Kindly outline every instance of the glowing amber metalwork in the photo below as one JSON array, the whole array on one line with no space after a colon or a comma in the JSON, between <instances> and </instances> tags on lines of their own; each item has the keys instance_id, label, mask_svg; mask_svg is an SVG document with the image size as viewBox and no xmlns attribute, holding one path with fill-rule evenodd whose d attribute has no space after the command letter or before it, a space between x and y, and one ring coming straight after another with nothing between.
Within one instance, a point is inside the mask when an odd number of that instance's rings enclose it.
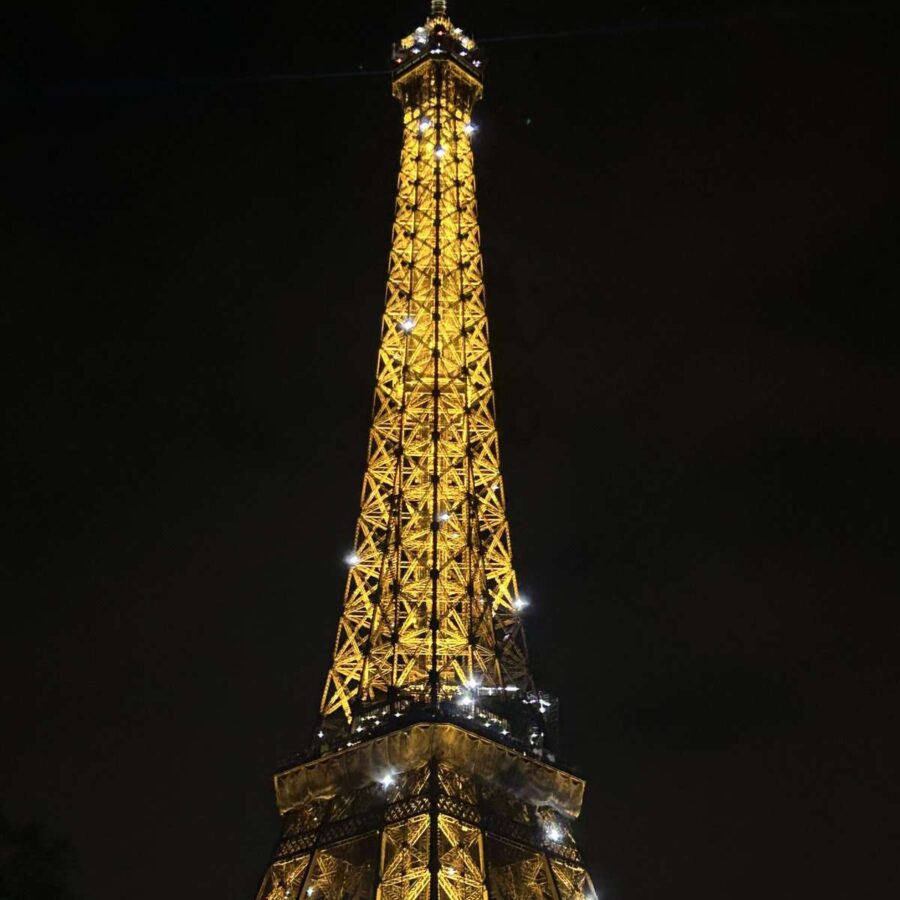
<instances>
[{"instance_id":1,"label":"glowing amber metalwork","mask_svg":"<svg viewBox=\"0 0 900 900\"><path fill-rule=\"evenodd\" d=\"M584 782L554 766L555 699L535 690L529 671L506 514L496 428L473 165L471 110L481 94L481 59L476 44L446 18L446 3L435 0L429 20L394 48L393 92L403 107L403 142L366 473L340 623L311 751L276 775L276 794L283 821L282 838L257 899L489 900L565 900L595 896L570 829L581 805Z\"/></svg>"},{"instance_id":2,"label":"glowing amber metalwork","mask_svg":"<svg viewBox=\"0 0 900 900\"><path fill-rule=\"evenodd\" d=\"M342 714L348 719L363 707L389 699L394 705L451 698L466 684L530 687L523 634L515 604L516 592L497 443L470 131L470 111L481 90L479 81L448 58L432 58L395 78L394 89L404 108L403 141L369 451L353 557L334 654L322 702L322 715Z\"/></svg>"}]
</instances>

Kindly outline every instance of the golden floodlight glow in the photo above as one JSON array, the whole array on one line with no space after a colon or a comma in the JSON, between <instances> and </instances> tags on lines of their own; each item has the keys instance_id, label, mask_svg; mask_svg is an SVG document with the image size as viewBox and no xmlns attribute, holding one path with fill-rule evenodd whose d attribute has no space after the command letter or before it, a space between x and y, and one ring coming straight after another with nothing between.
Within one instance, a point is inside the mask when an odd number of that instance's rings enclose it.
<instances>
[{"instance_id":1,"label":"golden floodlight glow","mask_svg":"<svg viewBox=\"0 0 900 900\"><path fill-rule=\"evenodd\" d=\"M481 93L481 80L441 53L431 53L394 80L394 93L403 106L404 123L396 204L368 454L355 540L333 660L322 699L321 715L349 720L362 709L389 699L397 706L409 700L445 700L474 679L487 686L531 687L519 610L500 469L473 165L471 110ZM422 27L409 43L427 44L431 32ZM439 527L451 518L458 528Z\"/></svg>"},{"instance_id":2,"label":"golden floodlight glow","mask_svg":"<svg viewBox=\"0 0 900 900\"><path fill-rule=\"evenodd\" d=\"M274 776L283 834L256 900L585 900L597 897L569 827L581 810L584 782L555 765L556 700L533 687L520 614L529 603L518 591L513 565L497 435L471 140L471 112L482 91L479 50L446 16L446 3L434 0L430 19L394 46L393 91L403 108L403 137L367 461L337 635L310 750Z\"/></svg>"}]
</instances>

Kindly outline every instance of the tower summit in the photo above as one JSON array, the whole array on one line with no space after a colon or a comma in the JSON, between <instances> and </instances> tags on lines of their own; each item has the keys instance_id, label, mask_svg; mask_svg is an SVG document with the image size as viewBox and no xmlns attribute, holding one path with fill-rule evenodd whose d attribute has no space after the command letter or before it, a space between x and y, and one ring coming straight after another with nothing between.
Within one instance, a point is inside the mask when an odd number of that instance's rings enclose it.
<instances>
[{"instance_id":1,"label":"tower summit","mask_svg":"<svg viewBox=\"0 0 900 900\"><path fill-rule=\"evenodd\" d=\"M584 783L555 765L556 700L535 689L529 670L521 618L528 601L519 594L512 559L499 460L473 167L471 111L482 93L482 60L476 43L449 20L445 1L433 0L427 21L393 47L393 93L403 108L403 139L366 472L333 659L322 697L319 723L309 753L274 778L283 834L257 900L381 898L385 900L485 900L489 898L566 900L595 896L569 828L580 809Z\"/></svg>"}]
</instances>

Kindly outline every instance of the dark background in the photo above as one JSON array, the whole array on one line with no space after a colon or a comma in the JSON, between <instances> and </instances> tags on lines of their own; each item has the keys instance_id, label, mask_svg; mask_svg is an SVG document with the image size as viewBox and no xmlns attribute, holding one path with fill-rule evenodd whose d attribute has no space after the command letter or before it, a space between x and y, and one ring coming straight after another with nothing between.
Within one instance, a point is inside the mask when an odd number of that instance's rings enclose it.
<instances>
[{"instance_id":1,"label":"dark background","mask_svg":"<svg viewBox=\"0 0 900 900\"><path fill-rule=\"evenodd\" d=\"M533 599L527 623L539 683L561 695L566 756L589 781L579 840L606 900L890 897L900 889L893 821L900 793L887 737L898 710L894 565L898 484L897 246L895 242L897 69L891 4L610 3L593 6L452 2L455 21L488 42L487 96L478 108L477 166L504 468L520 583ZM307 740L328 663L362 474L399 146L399 114L384 74L390 43L422 21L425 1L219 3L17 6L4 21L2 307L5 505L0 666L0 799L13 822L40 821L73 844L75 886L89 900L252 899L278 832L269 773ZM509 36L595 28L593 34L508 40Z\"/></svg>"}]
</instances>

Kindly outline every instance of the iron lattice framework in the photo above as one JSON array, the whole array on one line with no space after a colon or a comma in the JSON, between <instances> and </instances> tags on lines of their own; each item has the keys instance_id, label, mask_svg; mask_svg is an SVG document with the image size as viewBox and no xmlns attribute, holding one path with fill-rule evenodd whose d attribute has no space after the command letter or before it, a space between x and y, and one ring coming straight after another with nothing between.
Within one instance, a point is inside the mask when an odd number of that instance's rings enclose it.
<instances>
[{"instance_id":1,"label":"iron lattice framework","mask_svg":"<svg viewBox=\"0 0 900 900\"><path fill-rule=\"evenodd\" d=\"M448 20L445 3L434 0L428 21L394 47L393 92L403 106L403 141L367 464L355 539L332 663L322 697L319 728L310 752L276 776L276 795L285 828L257 900L380 898L384 900L485 900L489 898L565 900L595 896L569 828L580 809L584 783L554 766L555 699L535 690L529 672L500 471L473 166L471 110L481 94L481 57L475 43Z\"/></svg>"},{"instance_id":2,"label":"iron lattice framework","mask_svg":"<svg viewBox=\"0 0 900 900\"><path fill-rule=\"evenodd\" d=\"M472 681L490 687L530 687L506 517L496 432L471 143L470 112L481 91L474 45L460 35L458 48L465 56L432 53L431 41L420 42L421 32L401 44L394 90L404 109L403 143L367 465L352 561L331 669L322 700L322 716L350 718L371 705L447 700ZM458 43L447 22L446 44Z\"/></svg>"}]
</instances>

